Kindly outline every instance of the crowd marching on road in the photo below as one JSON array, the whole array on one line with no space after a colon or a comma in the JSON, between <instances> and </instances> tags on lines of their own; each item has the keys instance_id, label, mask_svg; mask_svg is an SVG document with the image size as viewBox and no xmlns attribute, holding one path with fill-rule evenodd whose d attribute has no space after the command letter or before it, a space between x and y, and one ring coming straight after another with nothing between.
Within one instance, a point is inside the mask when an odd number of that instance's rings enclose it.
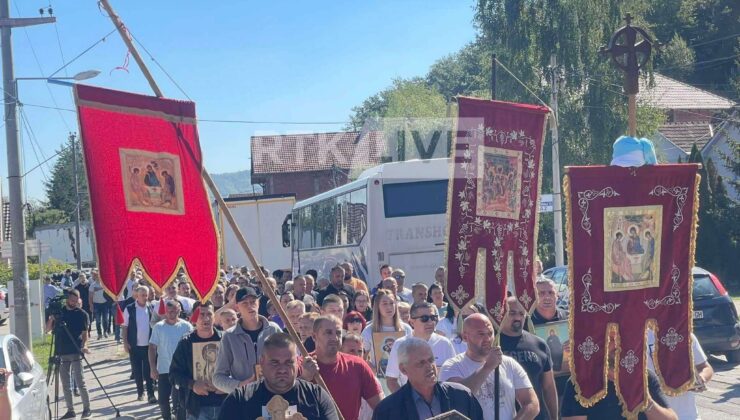
<instances>
[{"instance_id":1,"label":"crowd marching on road","mask_svg":"<svg viewBox=\"0 0 740 420\"><path fill-rule=\"evenodd\" d=\"M567 319L567 310L557 307L558 293L553 282L535 273L539 305L528 322L528 314L515 298L506 299L506 312L499 336L481 305L473 304L456 314L443 292L444 267L439 267L429 288L419 279L409 287L404 270L388 266L380 267L377 278L367 284L354 276L352 264L346 262L333 267L328 278L314 278L316 273L294 275L262 269L280 302L270 302L254 272L244 268L222 270L219 283L209 301L198 302L184 273L159 293L134 269L117 302L104 293L95 269L89 282L84 274L65 273L59 287L48 278L43 289L47 311L62 293L67 298L59 316L48 318L47 330L57 332L56 324L63 323L72 334L56 334L63 393L67 411L62 419L76 418L74 397L81 397L83 419L94 417L79 355L88 353L88 343L111 336L125 348L140 404L158 404L162 420L205 420L270 417L271 399L278 394L287 402L287 413L301 413L306 419L425 419L454 410L471 419L493 419L498 392L500 419L606 419L623 418L613 382L613 362L608 370L609 385L606 397L591 408L578 404L573 383L566 377L554 375L562 370L562 358L553 358L549 342L526 330L530 326ZM652 367L648 373L649 393L648 405L638 418L651 420L696 419L698 414L693 391L672 398L664 395ZM695 336L691 341L699 381L704 385L714 374ZM302 358L299 345L286 330L288 320L295 328L308 355ZM281 319L275 305L281 305L289 320ZM0 417L6 395L0 386ZM500 371L498 383L494 379L496 368Z\"/></svg>"}]
</instances>

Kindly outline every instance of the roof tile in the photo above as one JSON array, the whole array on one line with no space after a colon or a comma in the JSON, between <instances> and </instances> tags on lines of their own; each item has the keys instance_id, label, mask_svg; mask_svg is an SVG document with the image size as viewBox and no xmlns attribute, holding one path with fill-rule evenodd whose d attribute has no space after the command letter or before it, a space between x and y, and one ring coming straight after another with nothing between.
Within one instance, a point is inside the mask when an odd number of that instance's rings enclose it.
<instances>
[{"instance_id":1,"label":"roof tile","mask_svg":"<svg viewBox=\"0 0 740 420\"><path fill-rule=\"evenodd\" d=\"M648 88L646 79L640 78L640 92L637 94L638 100L646 101L656 107L662 109L703 109L720 110L733 108L736 104L733 101L687 84L678 81L654 72L655 86Z\"/></svg>"},{"instance_id":2,"label":"roof tile","mask_svg":"<svg viewBox=\"0 0 740 420\"><path fill-rule=\"evenodd\" d=\"M707 123L693 122L678 122L676 123L668 123L661 126L658 130L662 135L686 153L690 153L693 144L696 144L700 152L713 136L713 130L711 125Z\"/></svg>"}]
</instances>

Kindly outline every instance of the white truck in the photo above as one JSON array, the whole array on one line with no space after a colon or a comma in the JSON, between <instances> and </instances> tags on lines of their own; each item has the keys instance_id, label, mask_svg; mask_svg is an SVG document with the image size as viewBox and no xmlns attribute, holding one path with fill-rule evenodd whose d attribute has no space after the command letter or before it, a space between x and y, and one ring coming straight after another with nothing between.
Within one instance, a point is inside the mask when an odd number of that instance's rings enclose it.
<instances>
[{"instance_id":1,"label":"white truck","mask_svg":"<svg viewBox=\"0 0 740 420\"><path fill-rule=\"evenodd\" d=\"M295 203L295 194L276 194L274 195L231 195L223 199L226 203L259 263L271 271L276 270L291 270L291 257L290 248L283 248L282 237L282 228L285 215L290 213ZM216 206L215 212L222 242L224 266L251 266L233 231Z\"/></svg>"}]
</instances>

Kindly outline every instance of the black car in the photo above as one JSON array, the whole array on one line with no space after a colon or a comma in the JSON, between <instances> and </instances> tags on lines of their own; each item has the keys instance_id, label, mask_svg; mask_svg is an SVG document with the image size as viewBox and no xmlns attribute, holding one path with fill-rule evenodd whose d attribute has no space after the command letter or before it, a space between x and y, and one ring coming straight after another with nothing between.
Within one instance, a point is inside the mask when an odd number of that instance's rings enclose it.
<instances>
[{"instance_id":1,"label":"black car","mask_svg":"<svg viewBox=\"0 0 740 420\"><path fill-rule=\"evenodd\" d=\"M740 323L735 305L733 301L720 281L714 274L699 267L694 267L692 271L693 279L694 333L705 352L715 354L725 354L729 362L740 362ZM568 281L568 273L567 266L557 266L544 271L542 275L555 281L558 287L567 291Z\"/></svg>"}]
</instances>

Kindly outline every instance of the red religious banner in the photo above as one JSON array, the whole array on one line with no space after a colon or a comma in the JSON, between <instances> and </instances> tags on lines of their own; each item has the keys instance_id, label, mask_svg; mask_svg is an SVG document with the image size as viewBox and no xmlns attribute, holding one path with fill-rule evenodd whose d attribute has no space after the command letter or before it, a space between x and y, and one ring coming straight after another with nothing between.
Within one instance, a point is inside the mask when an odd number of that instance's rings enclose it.
<instances>
[{"instance_id":1,"label":"red religious banner","mask_svg":"<svg viewBox=\"0 0 740 420\"><path fill-rule=\"evenodd\" d=\"M535 297L533 276L536 254L542 146L546 119L549 109L540 106L458 97L459 114L448 196L448 235L446 260L448 269L446 290L451 302L458 310L484 293L487 310L497 325L503 318L507 284L511 284L519 300L528 312L533 312Z\"/></svg>"},{"instance_id":2,"label":"red religious banner","mask_svg":"<svg viewBox=\"0 0 740 420\"><path fill-rule=\"evenodd\" d=\"M607 380L613 380L626 417L631 418L647 406L646 330L650 328L656 333L654 362L664 388L670 393L684 392L693 385L694 375L690 341L692 329L692 276L698 205L698 164L656 165L628 168L613 166L569 167L564 180L567 213L570 301L572 306L570 311L571 373L580 403L585 406L592 406L607 394Z\"/></svg>"},{"instance_id":3,"label":"red religious banner","mask_svg":"<svg viewBox=\"0 0 740 420\"><path fill-rule=\"evenodd\" d=\"M174 279L179 269L184 269L199 297L203 299L210 295L218 277L219 244L210 203L201 177L202 157L197 134L194 103L153 97L81 85L75 85L75 92L90 199L100 277L109 292L116 295L121 292L129 273L137 264L155 287L161 288Z\"/></svg>"}]
</instances>

